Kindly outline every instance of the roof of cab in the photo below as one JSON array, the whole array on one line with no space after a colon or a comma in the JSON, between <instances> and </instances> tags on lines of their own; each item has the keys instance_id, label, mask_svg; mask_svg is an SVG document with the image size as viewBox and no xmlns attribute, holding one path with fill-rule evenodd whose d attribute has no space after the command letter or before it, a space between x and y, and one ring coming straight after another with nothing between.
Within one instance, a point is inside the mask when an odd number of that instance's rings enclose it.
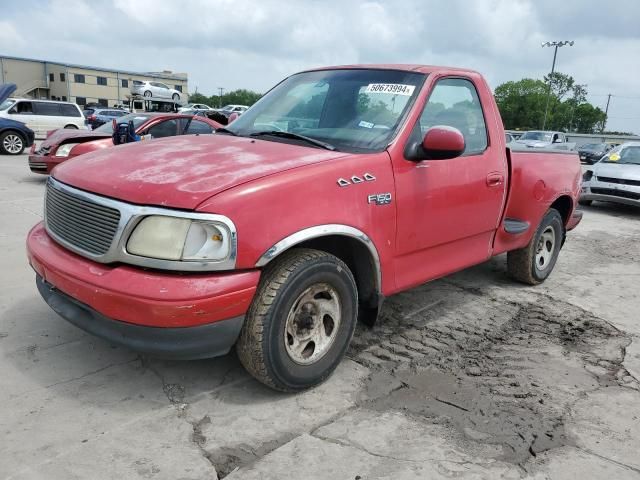
<instances>
[{"instance_id":1,"label":"roof of cab","mask_svg":"<svg viewBox=\"0 0 640 480\"><path fill-rule=\"evenodd\" d=\"M391 70L411 71L428 74L440 71L464 73L469 74L478 74L480 73L474 70L455 67L439 66L412 64L354 64L352 65L342 65L313 68L305 71L316 71L342 69L368 69Z\"/></svg>"}]
</instances>

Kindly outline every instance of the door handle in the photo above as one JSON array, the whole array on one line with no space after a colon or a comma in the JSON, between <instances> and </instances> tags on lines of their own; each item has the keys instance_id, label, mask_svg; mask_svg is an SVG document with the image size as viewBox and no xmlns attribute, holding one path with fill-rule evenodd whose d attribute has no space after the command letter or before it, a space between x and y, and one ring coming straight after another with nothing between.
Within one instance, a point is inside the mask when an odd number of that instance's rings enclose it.
<instances>
[{"instance_id":1,"label":"door handle","mask_svg":"<svg viewBox=\"0 0 640 480\"><path fill-rule=\"evenodd\" d=\"M498 186L502 184L504 179L504 178L503 174L499 173L489 173L486 178L486 182L487 186L492 187Z\"/></svg>"}]
</instances>

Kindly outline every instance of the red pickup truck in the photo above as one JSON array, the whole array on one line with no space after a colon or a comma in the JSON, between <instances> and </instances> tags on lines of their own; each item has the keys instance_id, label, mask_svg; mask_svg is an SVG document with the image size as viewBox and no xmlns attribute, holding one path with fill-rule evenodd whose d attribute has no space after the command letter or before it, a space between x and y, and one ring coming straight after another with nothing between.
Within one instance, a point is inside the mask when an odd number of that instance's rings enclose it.
<instances>
[{"instance_id":1,"label":"red pickup truck","mask_svg":"<svg viewBox=\"0 0 640 480\"><path fill-rule=\"evenodd\" d=\"M489 87L481 75L469 70L415 65L380 65L322 68L292 75L277 85L242 116L213 135L168 138L89 153L57 167L47 182L44 218L27 236L28 254L41 295L57 313L84 330L139 351L170 358L191 359L226 354L234 344L242 364L260 381L278 390L299 391L324 381L346 352L358 319L374 322L385 297L507 252L508 271L515 279L532 285L544 281L553 269L567 232L579 223L582 213L576 210L582 172L576 153L532 150L517 152L506 147L502 122Z\"/></svg>"}]
</instances>

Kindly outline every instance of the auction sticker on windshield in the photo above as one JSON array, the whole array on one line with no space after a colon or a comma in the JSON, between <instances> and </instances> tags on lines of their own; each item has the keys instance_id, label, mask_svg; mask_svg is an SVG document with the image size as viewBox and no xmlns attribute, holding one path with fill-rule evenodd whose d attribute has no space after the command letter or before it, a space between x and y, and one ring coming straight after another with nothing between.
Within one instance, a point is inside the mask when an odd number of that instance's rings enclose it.
<instances>
[{"instance_id":1,"label":"auction sticker on windshield","mask_svg":"<svg viewBox=\"0 0 640 480\"><path fill-rule=\"evenodd\" d=\"M365 93L378 93L393 94L404 95L409 96L413 94L415 87L414 85L398 84L392 84L372 83L367 86Z\"/></svg>"}]
</instances>

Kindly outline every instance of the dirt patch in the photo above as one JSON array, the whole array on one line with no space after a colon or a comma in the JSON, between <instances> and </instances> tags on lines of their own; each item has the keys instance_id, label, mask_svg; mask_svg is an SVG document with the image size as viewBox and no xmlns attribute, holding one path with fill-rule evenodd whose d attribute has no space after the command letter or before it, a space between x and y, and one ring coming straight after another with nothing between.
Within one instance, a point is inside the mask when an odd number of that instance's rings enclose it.
<instances>
[{"instance_id":1,"label":"dirt patch","mask_svg":"<svg viewBox=\"0 0 640 480\"><path fill-rule=\"evenodd\" d=\"M503 450L502 459L521 464L541 452L571 443L564 430L565 413L581 393L608 386L628 383L630 377L622 365L625 347L630 343L629 338L606 322L581 309L542 295L529 296L527 301L506 303L476 289L471 291L441 282L432 287L422 287L390 300L378 325L371 329L361 329L356 336L349 356L374 370L362 395L361 404L380 410L399 409L406 413L452 424L471 440L501 445Z\"/></svg>"}]
</instances>

